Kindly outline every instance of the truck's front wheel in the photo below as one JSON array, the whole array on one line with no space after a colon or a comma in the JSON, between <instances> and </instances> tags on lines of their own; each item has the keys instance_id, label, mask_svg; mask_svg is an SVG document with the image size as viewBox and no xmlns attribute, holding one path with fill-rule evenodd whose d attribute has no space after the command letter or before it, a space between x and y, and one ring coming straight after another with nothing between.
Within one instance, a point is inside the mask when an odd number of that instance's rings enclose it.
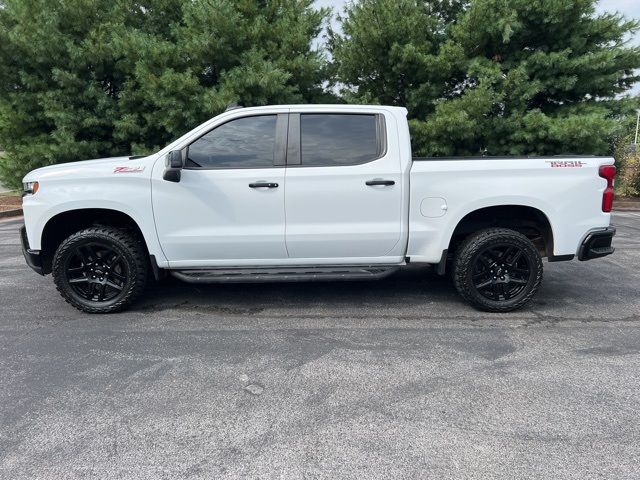
<instances>
[{"instance_id":1,"label":"truck's front wheel","mask_svg":"<svg viewBox=\"0 0 640 480\"><path fill-rule=\"evenodd\" d=\"M109 227L91 227L73 234L63 241L56 251L53 259L52 272L57 289L67 302L80 310L90 313L108 313L122 310L132 303L143 291L147 280L147 265L144 249L140 241L132 235L124 231Z\"/></svg>"},{"instance_id":2,"label":"truck's front wheel","mask_svg":"<svg viewBox=\"0 0 640 480\"><path fill-rule=\"evenodd\" d=\"M493 228L477 232L469 236L461 245L455 257L453 276L456 289L472 305L482 310L494 312L508 312L520 308L530 301L537 291L541 283L543 275L542 259L537 249L527 237L510 229L500 228Z\"/></svg>"}]
</instances>

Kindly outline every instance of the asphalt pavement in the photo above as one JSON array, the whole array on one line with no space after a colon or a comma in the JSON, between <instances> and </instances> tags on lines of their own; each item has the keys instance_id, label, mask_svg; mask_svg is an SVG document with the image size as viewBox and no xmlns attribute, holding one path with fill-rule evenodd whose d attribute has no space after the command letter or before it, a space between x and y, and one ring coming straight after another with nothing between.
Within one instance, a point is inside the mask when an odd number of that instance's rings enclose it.
<instances>
[{"instance_id":1,"label":"asphalt pavement","mask_svg":"<svg viewBox=\"0 0 640 480\"><path fill-rule=\"evenodd\" d=\"M546 264L544 286L530 307L516 313L500 315L476 312L459 298L449 280L415 267L380 282L265 284L197 286L168 281L150 287L145 297L128 312L105 316L85 315L68 306L58 295L50 277L40 277L26 267L19 248L18 221L0 221L0 479L284 478L583 479L639 479L640 471L640 213L627 212L614 215L616 254L589 262Z\"/></svg>"}]
</instances>

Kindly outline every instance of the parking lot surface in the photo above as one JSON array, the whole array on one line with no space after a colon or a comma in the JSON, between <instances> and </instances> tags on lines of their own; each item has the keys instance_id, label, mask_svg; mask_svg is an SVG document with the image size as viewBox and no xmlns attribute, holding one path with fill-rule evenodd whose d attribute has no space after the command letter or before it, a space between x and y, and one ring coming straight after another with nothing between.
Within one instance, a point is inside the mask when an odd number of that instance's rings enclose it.
<instances>
[{"instance_id":1,"label":"parking lot surface","mask_svg":"<svg viewBox=\"0 0 640 480\"><path fill-rule=\"evenodd\" d=\"M145 297L128 312L94 317L74 310L59 297L50 277L40 277L27 268L19 250L18 221L0 222L0 479L62 478L431 478L440 479L589 478L638 479L640 470L640 213L616 213L616 254L595 261L546 264L544 285L532 306L510 315L479 313L461 302L449 280L415 267L380 282L265 284L194 286L171 281L151 286Z\"/></svg>"}]
</instances>

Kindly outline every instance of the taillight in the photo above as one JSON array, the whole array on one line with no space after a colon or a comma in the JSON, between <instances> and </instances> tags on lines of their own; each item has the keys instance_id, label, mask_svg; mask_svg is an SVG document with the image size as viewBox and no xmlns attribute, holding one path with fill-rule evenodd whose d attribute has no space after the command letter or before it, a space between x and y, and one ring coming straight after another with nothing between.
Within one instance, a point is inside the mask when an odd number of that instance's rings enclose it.
<instances>
[{"instance_id":1,"label":"taillight","mask_svg":"<svg viewBox=\"0 0 640 480\"><path fill-rule=\"evenodd\" d=\"M614 183L616 171L616 167L612 165L604 165L599 167L599 176L607 180L607 186L603 193L602 206L602 212L611 212L613 208L614 194Z\"/></svg>"}]
</instances>

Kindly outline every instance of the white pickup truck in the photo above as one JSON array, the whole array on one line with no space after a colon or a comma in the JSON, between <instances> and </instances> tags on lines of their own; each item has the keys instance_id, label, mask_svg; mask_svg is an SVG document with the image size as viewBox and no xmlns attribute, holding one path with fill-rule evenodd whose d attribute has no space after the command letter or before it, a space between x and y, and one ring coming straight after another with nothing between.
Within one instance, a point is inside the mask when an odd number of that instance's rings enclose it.
<instances>
[{"instance_id":1,"label":"white pickup truck","mask_svg":"<svg viewBox=\"0 0 640 480\"><path fill-rule=\"evenodd\" d=\"M580 157L524 158L412 158L406 110L398 107L337 105L291 105L231 109L192 130L155 154L141 158L126 157L68 163L37 169L24 177L24 207L23 250L28 264L41 275L52 273L59 292L71 305L90 313L112 312L123 309L142 293L148 277L160 278L167 273L187 282L233 282L361 279L386 277L408 263L434 266L441 275L450 269L456 289L469 303L485 311L506 312L526 305L541 285L544 256L550 261L586 260L611 254L614 231L610 226L615 170L612 158Z\"/></svg>"}]
</instances>

